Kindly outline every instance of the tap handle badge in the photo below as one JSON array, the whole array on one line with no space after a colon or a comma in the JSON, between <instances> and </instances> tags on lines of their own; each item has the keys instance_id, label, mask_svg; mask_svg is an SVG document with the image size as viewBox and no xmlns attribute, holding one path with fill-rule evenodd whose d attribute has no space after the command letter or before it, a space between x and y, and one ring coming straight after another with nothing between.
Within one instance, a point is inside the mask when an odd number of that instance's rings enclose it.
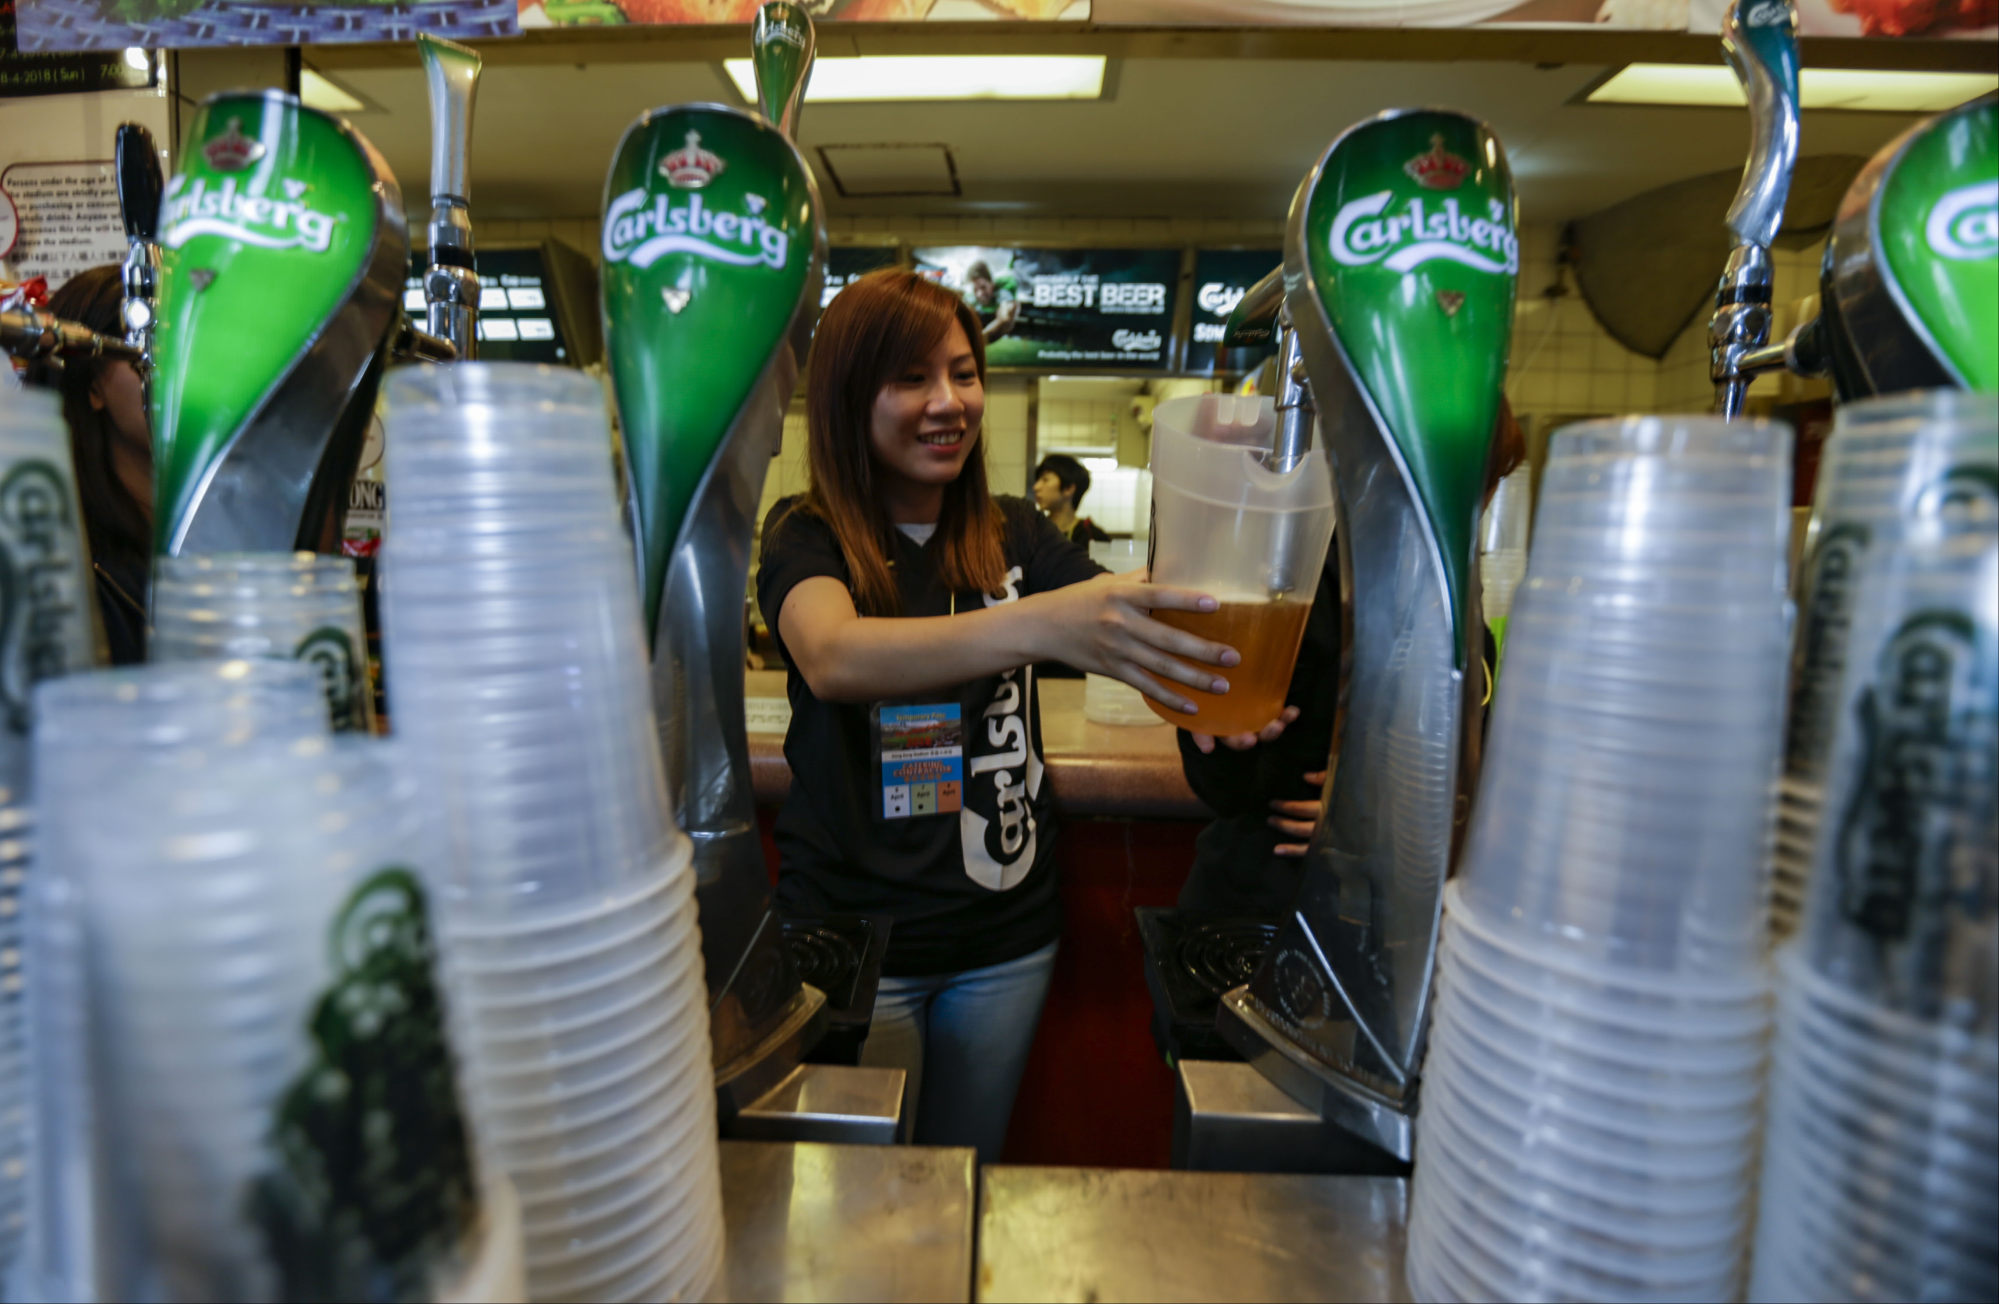
<instances>
[{"instance_id":1,"label":"tap handle badge","mask_svg":"<svg viewBox=\"0 0 1999 1304\"><path fill-rule=\"evenodd\" d=\"M1287 249L1288 306L1294 322L1322 321L1332 330L1349 383L1358 388L1426 516L1452 615L1458 664L1465 665L1465 616L1483 479L1506 369L1519 264L1514 186L1501 142L1484 123L1455 111L1427 109L1391 112L1353 127L1336 140L1295 200ZM1334 377L1313 377L1319 408L1332 412ZM1335 457L1359 475L1362 456ZM1336 439L1358 438L1356 431L1338 431Z\"/></svg>"},{"instance_id":2,"label":"tap handle badge","mask_svg":"<svg viewBox=\"0 0 1999 1304\"><path fill-rule=\"evenodd\" d=\"M323 536L324 514L345 511L341 467L352 473L344 431L356 404L371 404L379 357L400 311L409 244L398 186L375 150L346 124L280 93L230 92L204 100L192 117L180 169L166 184L160 222L162 257L151 401L154 434L158 549L163 553L315 547Z\"/></svg>"},{"instance_id":3,"label":"tap handle badge","mask_svg":"<svg viewBox=\"0 0 1999 1304\"><path fill-rule=\"evenodd\" d=\"M656 110L633 124L619 144L606 183L601 285L608 360L622 424L648 631L656 632L667 562L698 490L766 371L790 348L793 367L801 363L813 328L826 255L817 191L805 160L775 126L753 114L705 104Z\"/></svg>"},{"instance_id":4,"label":"tap handle badge","mask_svg":"<svg viewBox=\"0 0 1999 1304\"><path fill-rule=\"evenodd\" d=\"M117 191L124 230L129 242L153 242L157 240L164 181L159 152L149 131L140 124L128 122L118 125L115 141L115 170Z\"/></svg>"},{"instance_id":5,"label":"tap handle badge","mask_svg":"<svg viewBox=\"0 0 1999 1304\"><path fill-rule=\"evenodd\" d=\"M1799 54L1797 40L1797 13L1794 0L1730 0L1721 25L1724 58L1742 85L1749 108L1751 128L1750 154L1736 195L1725 221L1737 243L1768 247L1780 229L1799 148Z\"/></svg>"},{"instance_id":6,"label":"tap handle badge","mask_svg":"<svg viewBox=\"0 0 1999 1304\"><path fill-rule=\"evenodd\" d=\"M757 85L759 107L765 118L789 138L796 141L799 115L815 57L816 37L811 17L802 7L787 0L771 0L758 10L753 25L753 68Z\"/></svg>"}]
</instances>

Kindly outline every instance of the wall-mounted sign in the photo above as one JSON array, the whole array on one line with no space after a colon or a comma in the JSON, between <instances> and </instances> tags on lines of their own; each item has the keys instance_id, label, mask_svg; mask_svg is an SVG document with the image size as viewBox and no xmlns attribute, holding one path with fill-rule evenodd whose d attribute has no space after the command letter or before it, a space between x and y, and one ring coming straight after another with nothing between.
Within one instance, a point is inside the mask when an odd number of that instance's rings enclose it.
<instances>
[{"instance_id":1,"label":"wall-mounted sign","mask_svg":"<svg viewBox=\"0 0 1999 1304\"><path fill-rule=\"evenodd\" d=\"M1244 294L1256 281L1282 264L1281 249L1260 250L1201 250L1196 253L1190 335L1182 370L1192 374L1238 374L1257 369L1272 351L1269 347L1221 350L1221 342L1228 317Z\"/></svg>"},{"instance_id":2,"label":"wall-mounted sign","mask_svg":"<svg viewBox=\"0 0 1999 1304\"><path fill-rule=\"evenodd\" d=\"M17 0L19 45L22 52L93 51L263 45L297 46L357 42L409 42L422 33L478 40L518 35L517 0L330 0L318 3L286 3L282 0Z\"/></svg>"},{"instance_id":3,"label":"wall-mounted sign","mask_svg":"<svg viewBox=\"0 0 1999 1304\"><path fill-rule=\"evenodd\" d=\"M13 241L0 234L0 253L5 253L12 271L21 280L44 277L51 292L76 273L100 264L121 262L126 246L111 160L84 161L17 163L0 168L0 189L15 216Z\"/></svg>"},{"instance_id":4,"label":"wall-mounted sign","mask_svg":"<svg viewBox=\"0 0 1999 1304\"><path fill-rule=\"evenodd\" d=\"M869 272L899 265L902 261L899 247L892 246L835 246L830 249L821 298L822 310L847 283Z\"/></svg>"},{"instance_id":5,"label":"wall-mounted sign","mask_svg":"<svg viewBox=\"0 0 1999 1304\"><path fill-rule=\"evenodd\" d=\"M978 315L986 333L989 366L1046 368L1087 364L1094 369L1163 369L1168 367L1181 255L1179 249L1016 249L957 246L913 250L917 270L958 292Z\"/></svg>"}]
</instances>

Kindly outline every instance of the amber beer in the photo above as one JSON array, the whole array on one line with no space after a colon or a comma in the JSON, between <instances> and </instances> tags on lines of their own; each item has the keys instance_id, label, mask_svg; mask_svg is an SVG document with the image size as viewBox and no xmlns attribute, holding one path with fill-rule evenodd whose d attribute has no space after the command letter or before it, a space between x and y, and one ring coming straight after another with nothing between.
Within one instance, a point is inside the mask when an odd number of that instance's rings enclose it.
<instances>
[{"instance_id":1,"label":"amber beer","mask_svg":"<svg viewBox=\"0 0 1999 1304\"><path fill-rule=\"evenodd\" d=\"M1271 600L1222 602L1214 613L1154 610L1152 616L1163 623L1236 649L1242 660L1234 668L1210 667L1229 681L1230 690L1218 696L1175 682L1166 685L1191 700L1199 711L1192 717L1147 698L1150 709L1172 724L1216 735L1231 735L1260 730L1282 712L1312 603L1283 598Z\"/></svg>"}]
</instances>

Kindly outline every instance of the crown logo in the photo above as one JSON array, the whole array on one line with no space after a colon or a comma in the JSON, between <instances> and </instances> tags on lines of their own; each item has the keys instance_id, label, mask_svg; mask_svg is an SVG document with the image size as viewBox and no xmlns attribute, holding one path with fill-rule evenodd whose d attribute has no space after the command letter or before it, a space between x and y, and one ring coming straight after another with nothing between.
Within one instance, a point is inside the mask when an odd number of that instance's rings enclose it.
<instances>
[{"instance_id":1,"label":"crown logo","mask_svg":"<svg viewBox=\"0 0 1999 1304\"><path fill-rule=\"evenodd\" d=\"M1404 171L1422 187L1434 190L1455 190L1469 173L1471 164L1445 149L1441 133L1432 136L1432 146L1430 150L1411 159L1404 166Z\"/></svg>"},{"instance_id":2,"label":"crown logo","mask_svg":"<svg viewBox=\"0 0 1999 1304\"><path fill-rule=\"evenodd\" d=\"M664 156L657 168L667 179L669 184L677 188L701 189L727 168L724 160L712 152L700 147L700 134L690 129L686 135L684 147Z\"/></svg>"},{"instance_id":3,"label":"crown logo","mask_svg":"<svg viewBox=\"0 0 1999 1304\"><path fill-rule=\"evenodd\" d=\"M262 158L267 150L261 142L243 135L240 129L240 118L232 117L228 121L226 131L203 147L203 152L211 167L221 171L240 171Z\"/></svg>"}]
</instances>

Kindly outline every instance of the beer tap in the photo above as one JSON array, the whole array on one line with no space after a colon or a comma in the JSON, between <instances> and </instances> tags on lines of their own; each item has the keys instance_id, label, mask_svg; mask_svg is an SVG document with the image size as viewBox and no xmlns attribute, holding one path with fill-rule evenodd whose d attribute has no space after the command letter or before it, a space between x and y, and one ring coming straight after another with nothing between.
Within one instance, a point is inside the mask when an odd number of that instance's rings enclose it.
<instances>
[{"instance_id":1,"label":"beer tap","mask_svg":"<svg viewBox=\"0 0 1999 1304\"><path fill-rule=\"evenodd\" d=\"M1443 892L1477 772L1480 696L1476 528L1486 460L1505 372L1519 262L1513 183L1501 144L1486 125L1454 111L1394 110L1352 127L1333 142L1296 192L1286 230L1281 316L1270 308L1272 277L1251 291L1237 311L1269 319L1280 344L1279 392L1290 394L1288 446L1308 447L1314 408L1322 417L1338 505L1343 665L1323 817L1309 843L1295 906L1250 982L1223 994L1216 1027L1262 1075L1327 1121L1405 1160L1410 1158Z\"/></svg>"},{"instance_id":2,"label":"beer tap","mask_svg":"<svg viewBox=\"0 0 1999 1304\"><path fill-rule=\"evenodd\" d=\"M1284 269L1280 266L1259 280L1239 300L1224 329L1222 348L1260 347L1276 339L1275 403L1277 419L1265 467L1282 475L1298 467L1312 447L1316 421L1316 411L1297 333L1285 301ZM1280 521L1272 541L1273 566L1265 581L1272 597L1297 590L1301 580L1316 585L1317 576L1301 577L1283 569L1294 556L1294 549L1285 546L1284 532L1287 527Z\"/></svg>"},{"instance_id":3,"label":"beer tap","mask_svg":"<svg viewBox=\"0 0 1999 1304\"><path fill-rule=\"evenodd\" d=\"M422 33L417 40L426 72L432 123L431 194L433 209L429 227L429 265L424 280L428 334L450 341L459 360L470 360L476 356L476 327L480 296L469 210L469 154L475 98L482 62L478 54L462 45Z\"/></svg>"},{"instance_id":4,"label":"beer tap","mask_svg":"<svg viewBox=\"0 0 1999 1304\"><path fill-rule=\"evenodd\" d=\"M823 211L810 168L791 139L814 47L811 20L797 4L766 3L754 27L760 114L712 104L679 105L645 113L621 139L606 182L602 285L607 352L624 438L637 566L653 649L652 679L663 767L676 818L693 843L718 1106L726 1118L793 1070L826 1026L826 995L799 980L770 899L752 789L745 713L746 595L757 508L771 461L779 452L784 414L816 326L826 255Z\"/></svg>"},{"instance_id":5,"label":"beer tap","mask_svg":"<svg viewBox=\"0 0 1999 1304\"><path fill-rule=\"evenodd\" d=\"M19 309L0 310L0 349L26 361L48 358L114 358L140 364L143 357L142 350L125 339L98 334L81 325L41 312L28 304Z\"/></svg>"},{"instance_id":6,"label":"beer tap","mask_svg":"<svg viewBox=\"0 0 1999 1304\"><path fill-rule=\"evenodd\" d=\"M1768 349L1772 317L1773 272L1770 248L1781 226L1799 146L1797 15L1794 0L1731 0L1722 22L1723 53L1747 96L1751 125L1751 151L1726 222L1736 242L1721 277L1709 329L1711 376L1716 388L1715 411L1726 419L1740 417L1755 370L1784 364L1783 345Z\"/></svg>"},{"instance_id":7,"label":"beer tap","mask_svg":"<svg viewBox=\"0 0 1999 1304\"><path fill-rule=\"evenodd\" d=\"M128 248L122 267L123 300L122 311L127 343L140 351L140 376L150 378L152 337L158 299L161 252L158 242L159 215L164 186L160 154L149 131L140 124L127 122L119 125L115 140L115 169L118 197Z\"/></svg>"}]
</instances>

